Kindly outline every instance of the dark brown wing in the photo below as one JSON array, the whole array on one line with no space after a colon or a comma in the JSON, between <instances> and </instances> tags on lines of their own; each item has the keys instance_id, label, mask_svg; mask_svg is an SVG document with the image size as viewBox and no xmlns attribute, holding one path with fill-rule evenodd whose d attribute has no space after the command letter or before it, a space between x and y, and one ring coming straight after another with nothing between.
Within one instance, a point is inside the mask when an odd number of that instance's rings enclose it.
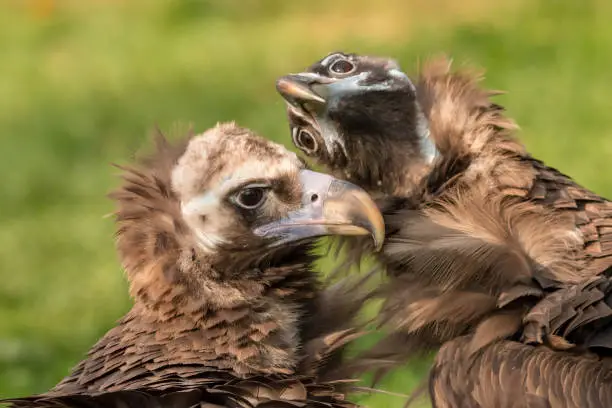
<instances>
[{"instance_id":1,"label":"dark brown wing","mask_svg":"<svg viewBox=\"0 0 612 408\"><path fill-rule=\"evenodd\" d=\"M493 343L474 355L468 352L473 340L463 337L447 343L440 349L430 376L430 392L435 408L459 407L466 408L552 408L607 407L612 406L611 372L606 364L595 356L577 355L551 350L544 346L535 347L511 341L501 341Z\"/></svg>"}]
</instances>

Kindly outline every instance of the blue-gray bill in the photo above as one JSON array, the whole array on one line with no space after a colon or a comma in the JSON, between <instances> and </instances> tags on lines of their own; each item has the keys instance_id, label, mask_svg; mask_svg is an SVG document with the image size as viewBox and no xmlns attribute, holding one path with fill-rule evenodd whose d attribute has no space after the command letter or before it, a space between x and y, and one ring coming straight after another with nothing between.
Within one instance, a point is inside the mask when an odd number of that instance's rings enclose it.
<instances>
[{"instance_id":1,"label":"blue-gray bill","mask_svg":"<svg viewBox=\"0 0 612 408\"><path fill-rule=\"evenodd\" d=\"M257 235L271 239L271 247L315 237L334 235L368 235L372 237L375 249L379 250L382 246L385 235L385 229L383 217L373 199L362 189L351 183L336 179L328 175L308 170L302 170L300 174L300 181L303 189L302 204L299 209L292 211L284 218L258 227L254 231Z\"/></svg>"}]
</instances>

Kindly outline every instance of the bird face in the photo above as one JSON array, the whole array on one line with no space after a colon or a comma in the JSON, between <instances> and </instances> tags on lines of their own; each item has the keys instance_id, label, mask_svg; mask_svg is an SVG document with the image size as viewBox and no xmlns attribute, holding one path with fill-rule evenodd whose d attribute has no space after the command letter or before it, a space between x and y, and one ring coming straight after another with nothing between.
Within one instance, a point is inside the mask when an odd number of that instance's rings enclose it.
<instances>
[{"instance_id":1,"label":"bird face","mask_svg":"<svg viewBox=\"0 0 612 408\"><path fill-rule=\"evenodd\" d=\"M354 185L306 169L303 162L292 152L232 123L225 123L175 144L170 144L160 135L156 152L140 161L136 167L124 168L124 184L110 196L117 202L117 247L123 266L128 273L131 294L149 307L158 308L164 305L173 310L175 300L184 296L198 302L213 303L218 307L229 307L261 294L265 285L253 276L271 268L278 272L269 272L274 278L293 271L288 265L306 265L312 261L309 250L316 237L327 235L371 235L377 247L381 246L384 235L383 219L376 205L364 191ZM305 268L294 268L299 273Z\"/></svg>"},{"instance_id":2,"label":"bird face","mask_svg":"<svg viewBox=\"0 0 612 408\"><path fill-rule=\"evenodd\" d=\"M430 159L435 150L428 138L427 124L416 99L416 89L412 82L395 61L391 59L336 52L327 56L313 65L304 72L281 77L276 84L277 90L286 101L293 142L302 152L335 170L347 168L351 171L359 173L351 175L359 183L376 183L379 170L366 167L356 168L355 163L371 162L375 159L387 162L393 160L391 150L400 149L405 157L411 155L417 160Z\"/></svg>"},{"instance_id":3,"label":"bird face","mask_svg":"<svg viewBox=\"0 0 612 408\"><path fill-rule=\"evenodd\" d=\"M381 246L384 235L384 226L381 214L371 198L360 188L327 175L308 170L295 154L248 131L225 123L190 140L185 151L172 171L172 187L177 194L183 219L191 231L198 248L209 253L229 253L233 256L263 248L270 249L295 244L325 235L371 235L377 247Z\"/></svg>"}]
</instances>

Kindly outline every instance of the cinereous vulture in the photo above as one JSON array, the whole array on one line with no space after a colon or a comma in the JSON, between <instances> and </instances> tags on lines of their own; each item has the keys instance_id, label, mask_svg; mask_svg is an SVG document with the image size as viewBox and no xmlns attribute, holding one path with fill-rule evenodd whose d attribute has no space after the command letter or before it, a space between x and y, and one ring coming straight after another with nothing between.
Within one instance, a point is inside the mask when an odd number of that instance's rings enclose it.
<instances>
[{"instance_id":1,"label":"cinereous vulture","mask_svg":"<svg viewBox=\"0 0 612 408\"><path fill-rule=\"evenodd\" d=\"M333 174L357 184L380 198L387 230L382 259L388 270L389 284L380 290L386 301L379 317L392 334L369 352L374 356L396 356L440 348L431 372L429 390L435 407L612 407L612 372L608 369L612 340L612 285L612 203L576 183L571 178L531 156L515 136L516 125L504 115L503 108L489 99L498 93L480 88L481 75L467 68L454 71L446 58L430 60L413 81L393 59L335 52L300 73L280 77L276 87L286 101L293 141L306 155L327 166Z\"/></svg>"},{"instance_id":2,"label":"cinereous vulture","mask_svg":"<svg viewBox=\"0 0 612 408\"><path fill-rule=\"evenodd\" d=\"M295 154L233 123L225 123L173 145L160 136L156 152L131 167L122 167L124 184L110 196L116 201L117 248L130 285L134 307L90 349L88 355L56 387L44 394L12 401L16 406L129 407L355 407L347 400L345 383L327 375L340 360L330 355L359 335L352 322L361 304L354 293L341 286L322 287L310 265L314 258L312 249L317 237L329 235L368 235L380 246L384 233L383 219L374 202L360 187L309 170Z\"/></svg>"}]
</instances>

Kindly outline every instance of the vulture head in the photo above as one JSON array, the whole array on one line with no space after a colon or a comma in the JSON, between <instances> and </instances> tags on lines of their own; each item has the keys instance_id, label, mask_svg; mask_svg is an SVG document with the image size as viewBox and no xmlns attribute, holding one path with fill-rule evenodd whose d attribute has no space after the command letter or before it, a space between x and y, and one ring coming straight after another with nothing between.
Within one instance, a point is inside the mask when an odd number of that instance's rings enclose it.
<instances>
[{"instance_id":1,"label":"vulture head","mask_svg":"<svg viewBox=\"0 0 612 408\"><path fill-rule=\"evenodd\" d=\"M233 124L221 124L214 128L187 140L176 148L161 140L156 154L144 160L142 168L127 168L125 176L125 185L111 196L118 202L118 249L130 278L133 295L149 302L156 302L165 292L165 287L152 294L158 285L151 286L151 279L159 279L160 283L184 285L190 295L221 307L248 299L251 284L241 287L248 274L257 274L259 269L304 261L296 253L296 249L306 249L318 237L329 235L370 235L380 247L384 233L383 219L371 199L361 188L327 175L308 170L295 154L248 131Z\"/></svg>"},{"instance_id":2,"label":"vulture head","mask_svg":"<svg viewBox=\"0 0 612 408\"><path fill-rule=\"evenodd\" d=\"M312 65L305 72L284 76L277 80L276 87L287 103L287 108L293 142L306 155L329 167L333 172L372 191L392 193L404 176L407 167L415 172L433 159L437 152L434 143L430 140L427 121L417 100L415 85L393 59L335 52Z\"/></svg>"}]
</instances>

